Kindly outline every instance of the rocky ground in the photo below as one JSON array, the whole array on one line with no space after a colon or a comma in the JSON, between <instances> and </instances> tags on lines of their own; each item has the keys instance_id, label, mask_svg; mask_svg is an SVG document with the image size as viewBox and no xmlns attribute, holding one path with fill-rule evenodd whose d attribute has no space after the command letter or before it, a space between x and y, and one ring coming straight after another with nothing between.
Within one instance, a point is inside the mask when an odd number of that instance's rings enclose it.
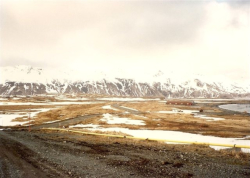
<instances>
[{"instance_id":1,"label":"rocky ground","mask_svg":"<svg viewBox=\"0 0 250 178\"><path fill-rule=\"evenodd\" d=\"M231 177L238 178L250 177L250 155L246 154L228 151L228 153L216 151L206 146L182 145L170 145L157 143L146 141L137 142L133 141L123 141L118 139L112 140L106 137L91 136L76 134L72 134L65 132L50 132L38 130L33 130L30 132L18 130L8 130L4 131L0 131L0 178L13 177L71 177L158 177L226 177Z\"/></svg>"}]
</instances>

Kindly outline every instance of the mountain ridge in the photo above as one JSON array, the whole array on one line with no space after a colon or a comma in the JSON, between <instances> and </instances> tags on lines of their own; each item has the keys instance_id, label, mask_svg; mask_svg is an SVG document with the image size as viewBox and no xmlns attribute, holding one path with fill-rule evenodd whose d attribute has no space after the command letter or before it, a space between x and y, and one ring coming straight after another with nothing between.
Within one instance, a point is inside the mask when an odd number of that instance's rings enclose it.
<instances>
[{"instance_id":1,"label":"mountain ridge","mask_svg":"<svg viewBox=\"0 0 250 178\"><path fill-rule=\"evenodd\" d=\"M250 96L249 87L243 87L236 84L208 81L200 79L196 76L193 78L186 78L179 76L168 77L161 71L153 75L145 74L145 79L141 77L137 80L136 78L130 78L109 76L102 72L96 73L92 75L82 77L80 74L75 73L75 71L63 72L54 71L52 72L45 69L28 66L16 66L14 67L1 67L0 94L3 95L28 95L51 94L65 94L69 93L80 94L97 94L115 96L146 97L159 97L182 98L244 98Z\"/></svg>"}]
</instances>

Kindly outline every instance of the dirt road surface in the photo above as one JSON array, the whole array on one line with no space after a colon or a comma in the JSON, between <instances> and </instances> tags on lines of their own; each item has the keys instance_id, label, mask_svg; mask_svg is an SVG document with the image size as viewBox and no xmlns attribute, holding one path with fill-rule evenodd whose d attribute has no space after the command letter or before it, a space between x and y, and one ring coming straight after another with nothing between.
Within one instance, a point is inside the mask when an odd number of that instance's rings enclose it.
<instances>
[{"instance_id":1,"label":"dirt road surface","mask_svg":"<svg viewBox=\"0 0 250 178\"><path fill-rule=\"evenodd\" d=\"M79 135L72 134L65 132L49 132L34 130L32 132L13 130L7 131L0 131L0 178L16 177L24 178L51 177L132 177L138 178L143 177L221 177L245 178L250 176L249 160L244 159L244 161L230 156L224 156L210 148L202 148L197 145L194 149L187 145L168 145L162 146L133 144L129 143L109 142L104 140L103 142L94 142L95 136Z\"/></svg>"},{"instance_id":2,"label":"dirt road surface","mask_svg":"<svg viewBox=\"0 0 250 178\"><path fill-rule=\"evenodd\" d=\"M30 177L46 177L65 176L65 174L55 169L54 168L54 167L42 162L40 157L39 157L37 153L31 150L24 145L18 141L12 139L9 135L2 131L0 133L0 177L3 178L11 177L15 178Z\"/></svg>"},{"instance_id":3,"label":"dirt road surface","mask_svg":"<svg viewBox=\"0 0 250 178\"><path fill-rule=\"evenodd\" d=\"M32 125L31 128L34 129L49 128L49 127L51 128L64 127L62 126L72 125L76 124L84 120L101 115L102 114L92 114L94 115L79 116L75 118L72 118L64 120L51 123L48 123L36 125ZM27 128L26 126L25 128Z\"/></svg>"}]
</instances>

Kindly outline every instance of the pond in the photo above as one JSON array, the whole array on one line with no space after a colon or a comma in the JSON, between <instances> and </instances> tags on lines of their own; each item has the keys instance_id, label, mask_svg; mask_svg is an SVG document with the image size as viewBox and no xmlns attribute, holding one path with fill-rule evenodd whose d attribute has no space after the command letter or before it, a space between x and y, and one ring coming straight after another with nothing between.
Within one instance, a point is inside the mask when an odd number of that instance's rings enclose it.
<instances>
[{"instance_id":1,"label":"pond","mask_svg":"<svg viewBox=\"0 0 250 178\"><path fill-rule=\"evenodd\" d=\"M225 105L221 105L219 106L220 108L229 110L241 112L245 112L250 113L250 104L227 104Z\"/></svg>"}]
</instances>

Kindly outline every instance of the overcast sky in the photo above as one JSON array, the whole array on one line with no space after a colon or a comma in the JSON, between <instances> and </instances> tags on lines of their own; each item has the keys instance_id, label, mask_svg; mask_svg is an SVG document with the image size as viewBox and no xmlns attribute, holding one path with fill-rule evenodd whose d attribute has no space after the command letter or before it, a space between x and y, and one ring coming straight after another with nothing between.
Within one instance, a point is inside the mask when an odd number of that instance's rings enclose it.
<instances>
[{"instance_id":1,"label":"overcast sky","mask_svg":"<svg viewBox=\"0 0 250 178\"><path fill-rule=\"evenodd\" d=\"M145 71L160 70L164 72L175 71L182 73L186 72L217 76L224 75L235 81L250 81L250 3L230 0L204 1L149 1L121 1L117 0L109 1L59 0L35 0L31 1L23 0L16 1L8 0L2 0L0 15L0 43L1 55L0 66L19 65L29 65L47 68L67 68L86 71L99 71L103 69L109 71L117 69L129 72L136 75Z\"/></svg>"}]
</instances>

